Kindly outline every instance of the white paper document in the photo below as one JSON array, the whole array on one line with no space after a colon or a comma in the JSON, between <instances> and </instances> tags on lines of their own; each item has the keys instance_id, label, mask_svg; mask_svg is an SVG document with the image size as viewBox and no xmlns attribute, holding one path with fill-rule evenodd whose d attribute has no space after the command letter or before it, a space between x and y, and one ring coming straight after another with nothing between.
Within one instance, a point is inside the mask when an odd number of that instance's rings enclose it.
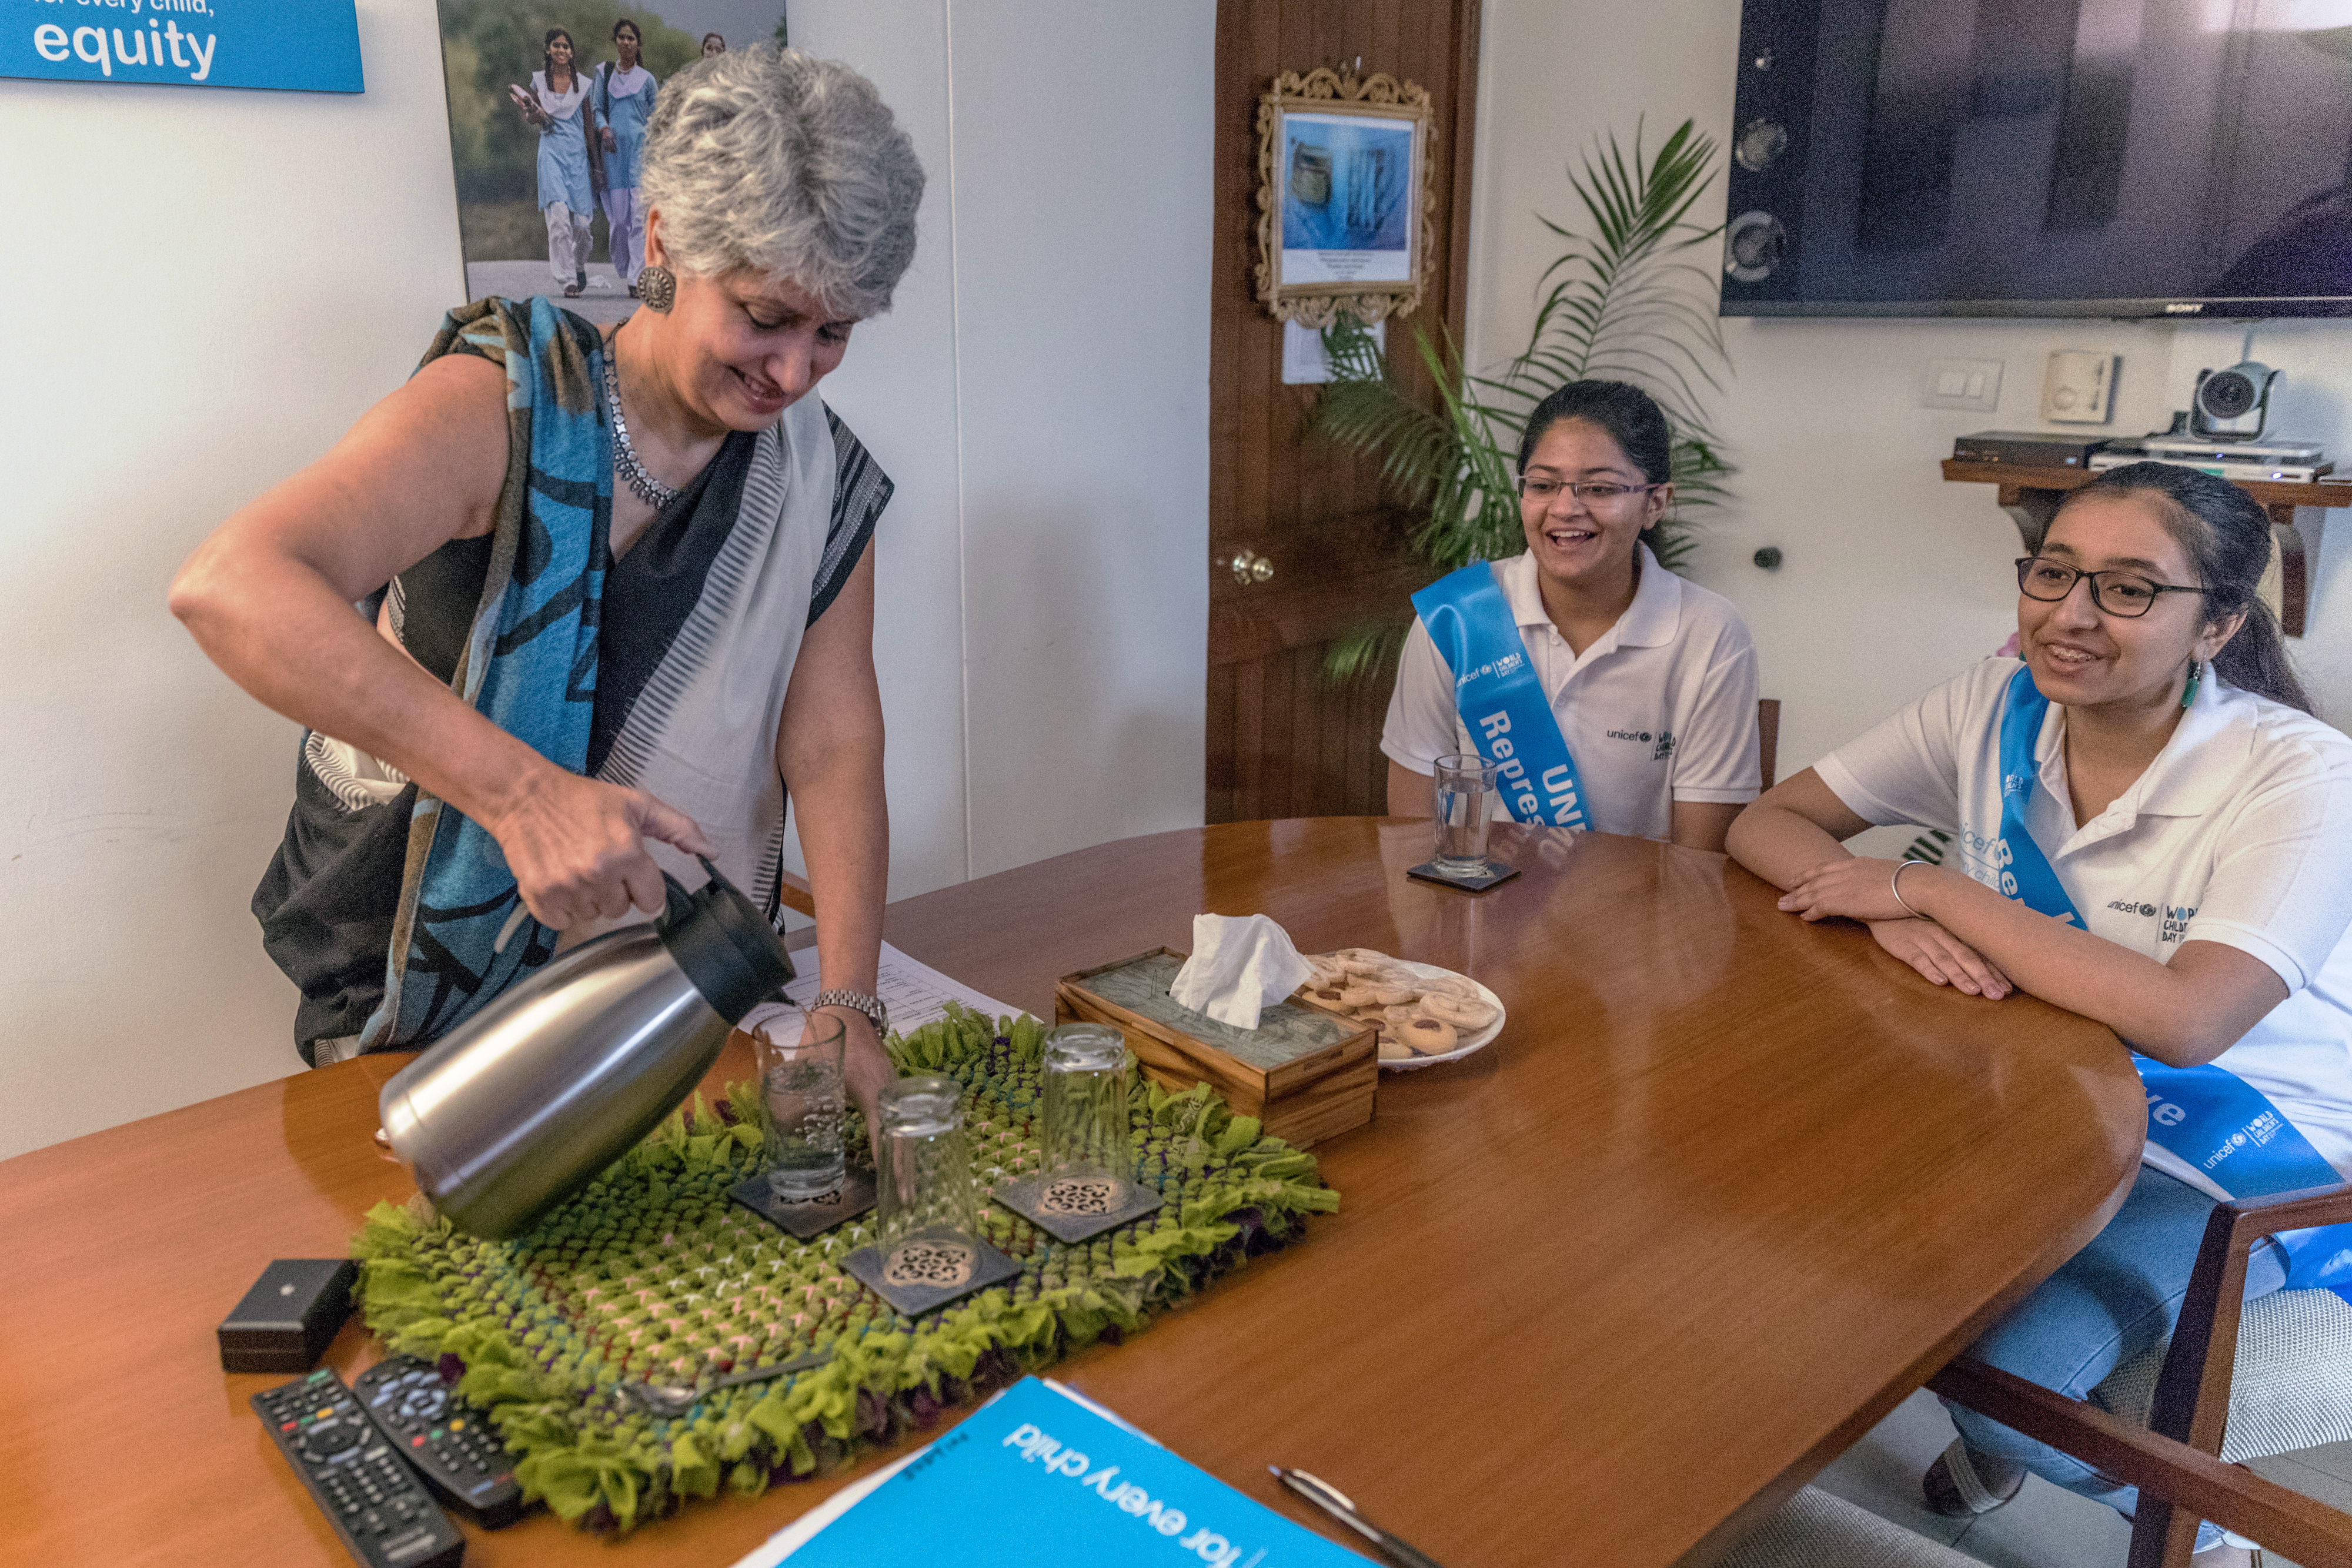
<instances>
[{"instance_id":1,"label":"white paper document","mask_svg":"<svg viewBox=\"0 0 2352 1568\"><path fill-rule=\"evenodd\" d=\"M952 999L992 1019L1018 1013L1022 1010L971 988L908 956L886 942L880 949L877 994L887 1009L892 1029L904 1035L945 1016L945 1004ZM812 965L809 970L785 987L785 996L804 1009L821 988L821 978Z\"/></svg>"}]
</instances>

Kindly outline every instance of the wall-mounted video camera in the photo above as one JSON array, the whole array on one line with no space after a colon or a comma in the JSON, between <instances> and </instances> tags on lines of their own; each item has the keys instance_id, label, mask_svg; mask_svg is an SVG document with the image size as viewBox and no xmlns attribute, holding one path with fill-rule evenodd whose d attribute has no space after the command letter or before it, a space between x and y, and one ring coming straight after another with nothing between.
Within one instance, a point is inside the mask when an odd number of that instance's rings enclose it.
<instances>
[{"instance_id":1,"label":"wall-mounted video camera","mask_svg":"<svg viewBox=\"0 0 2352 1568\"><path fill-rule=\"evenodd\" d=\"M2251 360L2220 371L2200 370L2192 399L2189 423L2190 433L2200 437L2225 436L2242 441L2258 440L2265 431L2271 389L2281 372Z\"/></svg>"}]
</instances>

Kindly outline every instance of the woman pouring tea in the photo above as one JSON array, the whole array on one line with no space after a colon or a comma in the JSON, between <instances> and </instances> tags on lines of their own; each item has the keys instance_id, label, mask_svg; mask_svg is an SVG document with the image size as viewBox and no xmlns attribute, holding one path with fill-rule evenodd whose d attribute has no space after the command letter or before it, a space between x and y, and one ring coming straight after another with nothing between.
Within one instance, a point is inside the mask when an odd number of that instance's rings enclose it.
<instances>
[{"instance_id":1,"label":"woman pouring tea","mask_svg":"<svg viewBox=\"0 0 2352 1568\"><path fill-rule=\"evenodd\" d=\"M699 61L665 85L645 141L645 307L606 332L546 301L481 300L450 315L416 372L320 459L237 512L194 554L173 586L172 606L210 656L252 695L306 727L289 831L253 901L268 950L300 988L297 1043L314 1063L434 1041L566 946L665 901L660 856L696 882L688 855L707 855L777 920L788 789L819 910L820 1009L843 1019L849 1086L866 1106L891 1074L878 1041L887 1017L875 993L887 849L883 720L872 657L873 532L891 484L814 391L841 361L856 321L884 310L913 253L923 175L908 139L868 82L845 67L763 44Z\"/></svg>"}]
</instances>

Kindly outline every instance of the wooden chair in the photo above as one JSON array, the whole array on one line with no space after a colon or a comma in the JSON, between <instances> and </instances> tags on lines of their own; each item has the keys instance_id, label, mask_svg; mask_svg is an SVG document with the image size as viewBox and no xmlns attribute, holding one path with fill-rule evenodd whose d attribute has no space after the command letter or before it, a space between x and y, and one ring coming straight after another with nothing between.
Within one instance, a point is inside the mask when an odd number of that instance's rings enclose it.
<instances>
[{"instance_id":1,"label":"wooden chair","mask_svg":"<svg viewBox=\"0 0 2352 1568\"><path fill-rule=\"evenodd\" d=\"M1777 745L1780 706L1780 699L1761 698L1758 704L1761 789L1769 790L1776 781Z\"/></svg>"},{"instance_id":2,"label":"wooden chair","mask_svg":"<svg viewBox=\"0 0 2352 1568\"><path fill-rule=\"evenodd\" d=\"M2249 1306L2242 1299L2252 1244L2278 1232L2352 1221L2352 1183L2216 1206L2206 1232L2176 1331L2162 1356L2141 1429L2133 1390L2144 1386L2147 1358L2119 1369L2080 1404L1964 1357L1929 1381L1935 1390L2144 1489L2134 1530L2129 1568L2187 1568L2200 1519L2210 1519L2304 1564L2352 1562L2352 1520L2222 1461L2352 1437L2352 1309L2329 1291L2282 1291Z\"/></svg>"},{"instance_id":3,"label":"wooden chair","mask_svg":"<svg viewBox=\"0 0 2352 1568\"><path fill-rule=\"evenodd\" d=\"M2352 1438L2352 1308L2330 1291L2282 1291L2248 1306L2242 1301L2248 1256L2255 1241L2278 1232L2352 1220L2352 1184L2218 1206L2209 1224L2173 1340L2116 1370L2081 1403L1965 1356L1929 1379L1929 1387L2141 1489L2127 1568L2188 1568L2200 1518L2212 1521L2307 1567L2352 1562L2352 1518L2225 1461ZM1905 1531L1810 1487L1725 1560L1726 1568L1957 1568L1971 1560Z\"/></svg>"},{"instance_id":4,"label":"wooden chair","mask_svg":"<svg viewBox=\"0 0 2352 1568\"><path fill-rule=\"evenodd\" d=\"M778 897L782 905L813 920L817 915L810 884L803 878L786 870L780 870Z\"/></svg>"},{"instance_id":5,"label":"wooden chair","mask_svg":"<svg viewBox=\"0 0 2352 1568\"><path fill-rule=\"evenodd\" d=\"M1984 1568L1979 1561L1878 1516L1819 1488L1808 1486L1717 1563L1717 1568Z\"/></svg>"}]
</instances>

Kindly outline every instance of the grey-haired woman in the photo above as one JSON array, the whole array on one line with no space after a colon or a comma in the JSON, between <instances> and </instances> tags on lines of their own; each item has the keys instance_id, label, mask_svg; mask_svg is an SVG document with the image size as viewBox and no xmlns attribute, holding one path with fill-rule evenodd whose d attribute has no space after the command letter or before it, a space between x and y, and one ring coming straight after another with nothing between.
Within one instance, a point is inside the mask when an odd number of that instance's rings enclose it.
<instances>
[{"instance_id":1,"label":"grey-haired woman","mask_svg":"<svg viewBox=\"0 0 2352 1568\"><path fill-rule=\"evenodd\" d=\"M320 460L236 513L192 557L173 587L172 605L215 662L255 697L307 727L289 831L253 901L267 948L300 987L299 1048L314 1062L430 1041L563 946L662 904L662 861L695 884L703 854L777 915L787 787L815 901L824 1007L845 1022L852 1090L866 1106L888 1074L874 995L887 848L882 716L871 653L874 527L891 484L811 389L841 361L856 322L885 309L912 255L923 174L909 141L868 82L845 67L764 45L700 59L666 85L645 143L646 307L607 333L545 301L483 300L450 316L422 368Z\"/></svg>"}]
</instances>

